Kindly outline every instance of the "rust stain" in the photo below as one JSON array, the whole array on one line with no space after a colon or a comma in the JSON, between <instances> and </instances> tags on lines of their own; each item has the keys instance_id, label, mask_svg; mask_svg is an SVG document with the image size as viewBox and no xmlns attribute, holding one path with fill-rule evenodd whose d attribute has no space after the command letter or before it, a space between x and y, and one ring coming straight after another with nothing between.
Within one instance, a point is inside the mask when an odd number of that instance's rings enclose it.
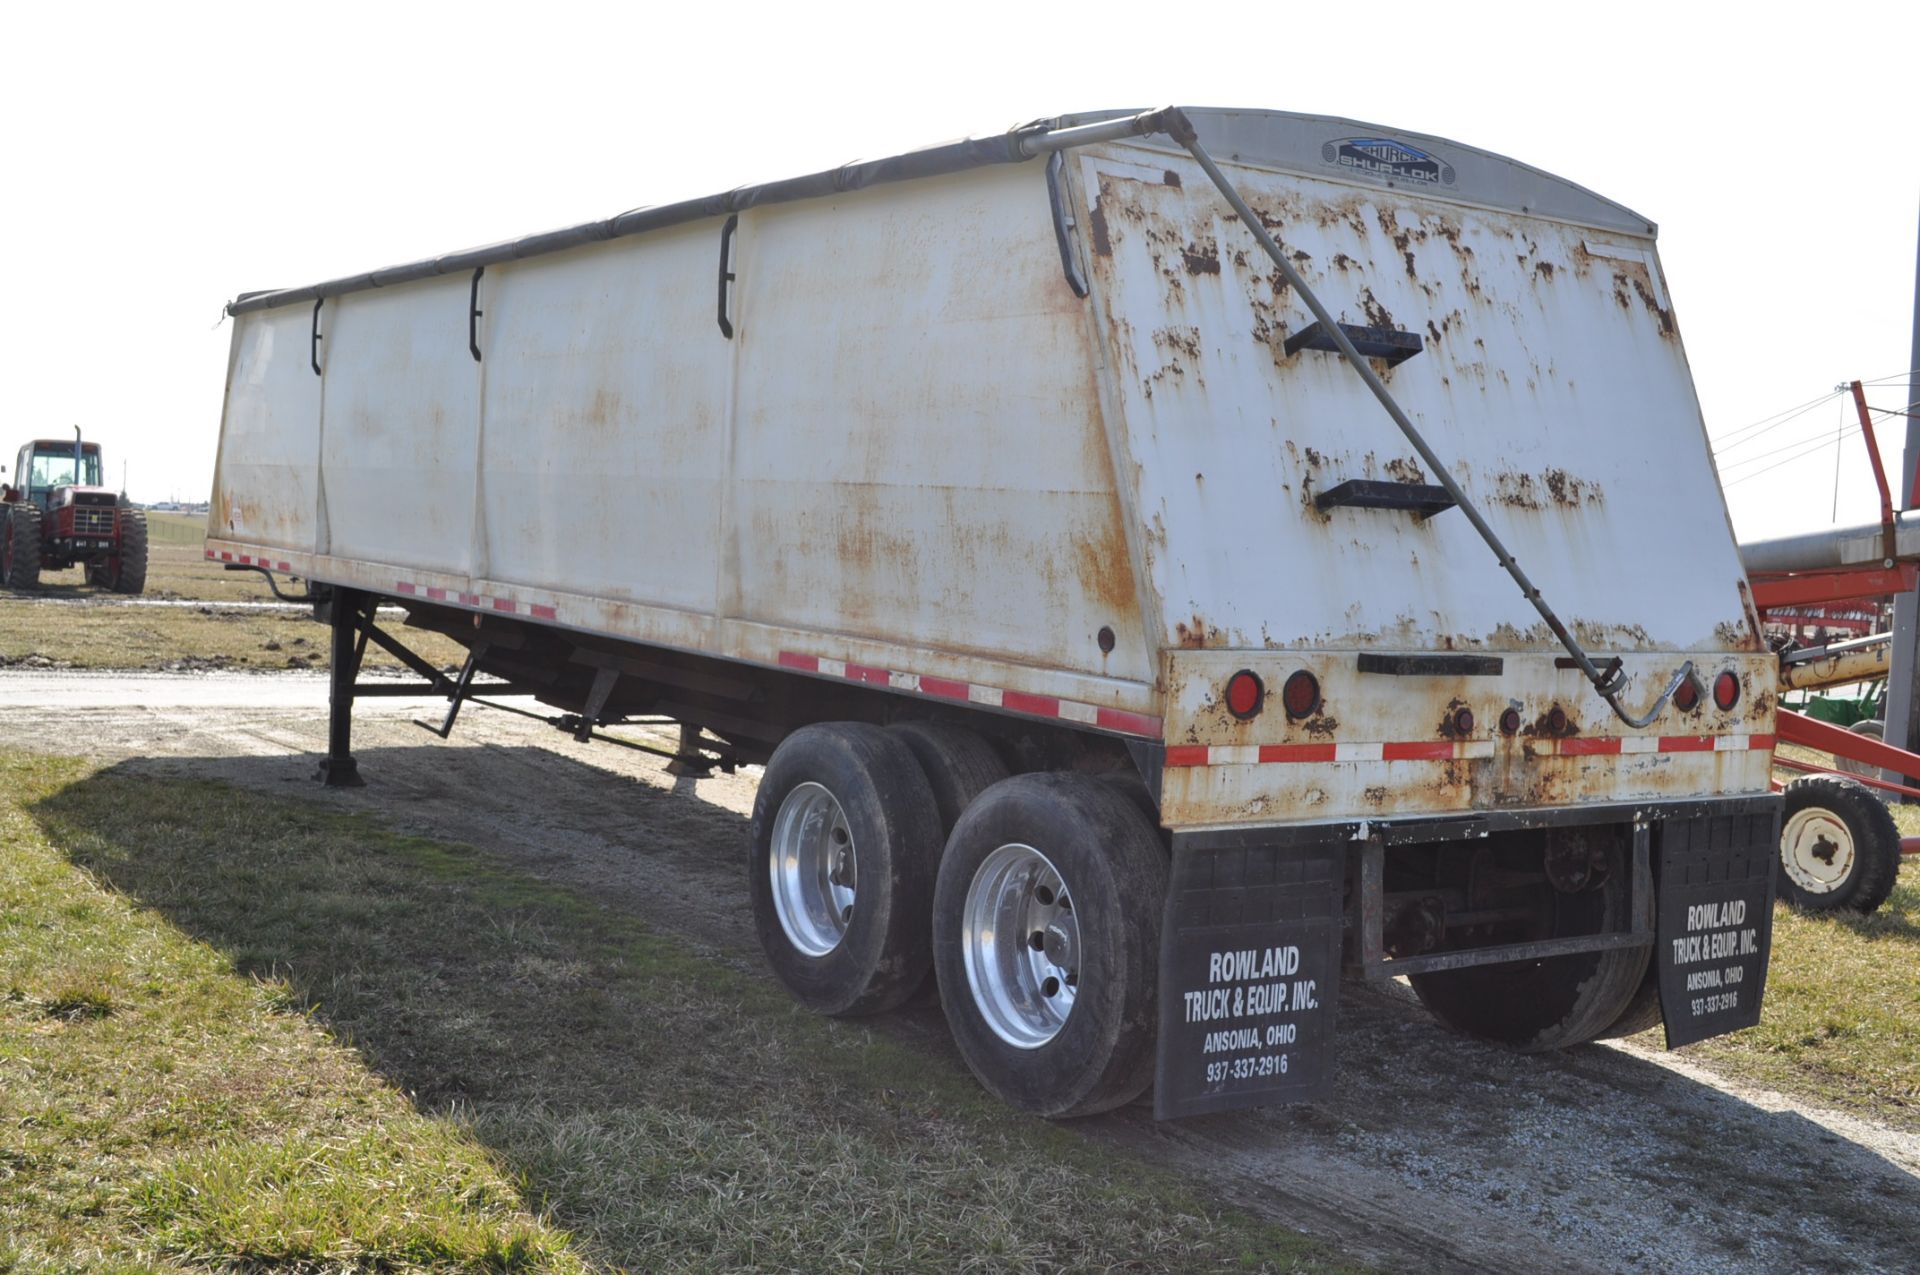
<instances>
[{"instance_id":1,"label":"rust stain","mask_svg":"<svg viewBox=\"0 0 1920 1275\"><path fill-rule=\"evenodd\" d=\"M1524 473L1503 472L1495 475L1495 491L1491 499L1494 503L1514 508L1537 511L1544 507L1535 487L1532 475Z\"/></svg>"},{"instance_id":2,"label":"rust stain","mask_svg":"<svg viewBox=\"0 0 1920 1275\"><path fill-rule=\"evenodd\" d=\"M1221 270L1221 265L1215 244L1210 243L1203 245L1190 245L1181 253L1187 272L1191 275L1209 274L1218 275Z\"/></svg>"},{"instance_id":3,"label":"rust stain","mask_svg":"<svg viewBox=\"0 0 1920 1275\"><path fill-rule=\"evenodd\" d=\"M1157 348L1186 356L1197 361L1201 355L1200 328L1190 325L1157 329L1153 334L1153 342Z\"/></svg>"},{"instance_id":4,"label":"rust stain","mask_svg":"<svg viewBox=\"0 0 1920 1275\"><path fill-rule=\"evenodd\" d=\"M1196 614L1191 617L1191 621L1176 621L1175 626L1176 645L1189 649L1203 649L1211 645L1219 645L1223 634L1219 630L1210 626L1202 616Z\"/></svg>"},{"instance_id":5,"label":"rust stain","mask_svg":"<svg viewBox=\"0 0 1920 1275\"><path fill-rule=\"evenodd\" d=\"M1134 574L1118 519L1114 517L1108 526L1101 526L1099 539L1092 535L1075 535L1071 543L1076 569L1074 579L1082 590L1103 609L1122 615L1132 615L1138 608ZM1117 499L1112 505L1114 513L1118 513Z\"/></svg>"},{"instance_id":6,"label":"rust stain","mask_svg":"<svg viewBox=\"0 0 1920 1275\"><path fill-rule=\"evenodd\" d=\"M1543 261L1537 261L1534 268L1537 275L1551 282L1555 272L1555 267L1551 262Z\"/></svg>"},{"instance_id":7,"label":"rust stain","mask_svg":"<svg viewBox=\"0 0 1920 1275\"><path fill-rule=\"evenodd\" d=\"M1092 233L1092 244L1095 254L1104 257L1112 257L1112 246L1105 210L1105 202L1103 198L1095 202L1089 214L1089 221Z\"/></svg>"},{"instance_id":8,"label":"rust stain","mask_svg":"<svg viewBox=\"0 0 1920 1275\"><path fill-rule=\"evenodd\" d=\"M1179 174L1169 169L1164 171L1162 181L1165 186L1178 189L1182 187L1182 181Z\"/></svg>"},{"instance_id":9,"label":"rust stain","mask_svg":"<svg viewBox=\"0 0 1920 1275\"><path fill-rule=\"evenodd\" d=\"M1393 329L1396 325L1390 312L1375 297L1370 288L1364 287L1360 291L1359 303L1371 326Z\"/></svg>"},{"instance_id":10,"label":"rust stain","mask_svg":"<svg viewBox=\"0 0 1920 1275\"><path fill-rule=\"evenodd\" d=\"M1554 503L1571 508L1576 508L1582 505L1604 505L1604 490L1598 482L1579 478L1558 467L1546 469L1543 476L1544 483Z\"/></svg>"},{"instance_id":11,"label":"rust stain","mask_svg":"<svg viewBox=\"0 0 1920 1275\"><path fill-rule=\"evenodd\" d=\"M1425 484L1427 478L1417 459L1412 457L1405 458L1395 457L1385 462L1382 467L1387 475L1395 481L1410 484Z\"/></svg>"},{"instance_id":12,"label":"rust stain","mask_svg":"<svg viewBox=\"0 0 1920 1275\"><path fill-rule=\"evenodd\" d=\"M1671 310L1660 307L1647 281L1637 277L1633 279L1633 287L1645 305L1660 321L1662 335L1670 337L1675 333L1675 325Z\"/></svg>"},{"instance_id":13,"label":"rust stain","mask_svg":"<svg viewBox=\"0 0 1920 1275\"><path fill-rule=\"evenodd\" d=\"M1344 271L1357 266L1355 260L1343 252L1336 252L1330 260L1332 265L1337 269Z\"/></svg>"},{"instance_id":14,"label":"rust stain","mask_svg":"<svg viewBox=\"0 0 1920 1275\"><path fill-rule=\"evenodd\" d=\"M1328 739L1336 735L1339 727L1339 721L1323 712L1300 723L1300 727L1310 736L1321 739Z\"/></svg>"}]
</instances>

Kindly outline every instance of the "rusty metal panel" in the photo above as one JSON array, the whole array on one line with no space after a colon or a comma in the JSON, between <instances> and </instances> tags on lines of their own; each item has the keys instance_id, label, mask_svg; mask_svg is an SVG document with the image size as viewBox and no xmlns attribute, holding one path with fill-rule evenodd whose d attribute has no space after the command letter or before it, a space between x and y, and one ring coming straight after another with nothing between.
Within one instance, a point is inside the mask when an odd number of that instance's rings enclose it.
<instances>
[{"instance_id":1,"label":"rusty metal panel","mask_svg":"<svg viewBox=\"0 0 1920 1275\"><path fill-rule=\"evenodd\" d=\"M1472 191L1427 194L1237 166L1228 169L1308 280L1344 321L1417 334L1424 351L1384 373L1393 392L1576 634L1599 652L1747 647L1756 643L1740 588L1743 579L1674 320L1650 239L1468 205ZM1398 433L1337 355L1284 347L1311 319L1193 163L1137 147L1115 146L1079 157L1094 280L1131 455L1154 590L1167 601L1161 637L1168 646L1546 650L1555 642L1461 516L1315 506L1315 496L1347 480L1431 481Z\"/></svg>"},{"instance_id":2,"label":"rusty metal panel","mask_svg":"<svg viewBox=\"0 0 1920 1275\"><path fill-rule=\"evenodd\" d=\"M444 279L339 297L322 308L320 362L325 374L320 453L324 479L323 550L339 556L458 572L470 571L475 517L474 463L478 447L480 367L471 357L467 343L468 281Z\"/></svg>"},{"instance_id":3,"label":"rusty metal panel","mask_svg":"<svg viewBox=\"0 0 1920 1275\"><path fill-rule=\"evenodd\" d=\"M1042 167L1034 164L869 191L855 197L781 206L742 215L738 240L739 358L729 538L738 573L728 612L751 621L966 652L1058 670L1151 681L1153 669L1099 401L1084 309L1063 278Z\"/></svg>"},{"instance_id":4,"label":"rusty metal panel","mask_svg":"<svg viewBox=\"0 0 1920 1275\"><path fill-rule=\"evenodd\" d=\"M1706 693L1692 712L1674 707L1640 731L1623 724L1574 669L1558 667L1552 654L1506 654L1497 672L1456 676L1362 672L1360 651L1169 651L1162 817L1171 826L1296 823L1767 792L1776 715L1777 667L1771 655L1694 653L1704 685L1727 669L1740 680L1740 696L1730 711L1720 711ZM1226 681L1242 668L1253 671L1268 690L1261 712L1246 721L1236 718L1226 705ZM1633 686L1664 684L1687 656L1666 651L1621 656ZM1316 678L1321 691L1313 712L1295 719L1287 714L1282 695L1288 678L1302 671Z\"/></svg>"},{"instance_id":5,"label":"rusty metal panel","mask_svg":"<svg viewBox=\"0 0 1920 1275\"><path fill-rule=\"evenodd\" d=\"M716 221L488 270L481 281L485 421L481 481L484 527L479 574L498 581L711 614L716 601L727 400L734 350L716 329L714 288L720 224Z\"/></svg>"},{"instance_id":6,"label":"rusty metal panel","mask_svg":"<svg viewBox=\"0 0 1920 1275\"><path fill-rule=\"evenodd\" d=\"M309 365L310 307L255 313L236 318L208 534L277 547L312 550L317 542L319 432L322 384Z\"/></svg>"}]
</instances>

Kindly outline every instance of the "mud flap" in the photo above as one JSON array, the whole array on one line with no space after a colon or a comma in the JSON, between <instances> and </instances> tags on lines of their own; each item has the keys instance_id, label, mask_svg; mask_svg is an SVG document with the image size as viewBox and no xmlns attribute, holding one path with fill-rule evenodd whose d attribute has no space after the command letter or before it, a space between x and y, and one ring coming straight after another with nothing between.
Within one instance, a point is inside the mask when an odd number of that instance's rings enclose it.
<instances>
[{"instance_id":1,"label":"mud flap","mask_svg":"<svg viewBox=\"0 0 1920 1275\"><path fill-rule=\"evenodd\" d=\"M1768 965L1775 872L1779 854L1780 813L1778 803L1760 813L1668 820L1660 825L1658 936L1656 950L1659 992L1669 1049L1758 1024Z\"/></svg>"},{"instance_id":2,"label":"mud flap","mask_svg":"<svg viewBox=\"0 0 1920 1275\"><path fill-rule=\"evenodd\" d=\"M1323 1095L1331 1081L1336 999L1340 976L1344 850L1340 844L1283 847L1204 836L1176 836L1162 935L1155 1117L1164 1119L1285 1102L1311 1101Z\"/></svg>"}]
</instances>

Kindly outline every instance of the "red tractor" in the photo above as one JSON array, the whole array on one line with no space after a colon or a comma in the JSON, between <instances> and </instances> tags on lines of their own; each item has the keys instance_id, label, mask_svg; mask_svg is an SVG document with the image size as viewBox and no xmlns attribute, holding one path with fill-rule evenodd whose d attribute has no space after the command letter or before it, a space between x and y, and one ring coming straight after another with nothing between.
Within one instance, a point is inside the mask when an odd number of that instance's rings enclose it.
<instances>
[{"instance_id":1,"label":"red tractor","mask_svg":"<svg viewBox=\"0 0 1920 1275\"><path fill-rule=\"evenodd\" d=\"M0 483L0 584L20 591L39 588L41 570L84 565L88 582L133 595L144 590L148 555L148 536L145 514L102 485L102 458L99 444L82 442L77 429L73 441L38 439L21 447L12 485Z\"/></svg>"}]
</instances>

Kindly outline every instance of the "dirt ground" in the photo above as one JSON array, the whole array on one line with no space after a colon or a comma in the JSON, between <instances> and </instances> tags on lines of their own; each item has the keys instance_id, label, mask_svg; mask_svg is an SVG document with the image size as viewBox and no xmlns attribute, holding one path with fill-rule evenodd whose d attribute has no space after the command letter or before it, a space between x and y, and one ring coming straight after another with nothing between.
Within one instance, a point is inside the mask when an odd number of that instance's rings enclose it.
<instances>
[{"instance_id":1,"label":"dirt ground","mask_svg":"<svg viewBox=\"0 0 1920 1275\"><path fill-rule=\"evenodd\" d=\"M1920 1136L1722 1079L1684 1059L1632 1043L1591 1046L1551 1056L1519 1056L1449 1034L1423 1013L1403 988L1349 985L1342 989L1339 1081L1323 1103L1157 1125L1142 1107L1072 1125L1083 1136L1149 1156L1208 1182L1221 1197L1327 1239L1351 1256L1406 1271L1913 1271L1920 1248ZM436 740L411 721L444 713L441 701L363 700L356 718L355 748L367 788L326 791L311 780L326 732L325 680L316 674L94 674L0 669L0 744L112 758L151 774L201 777L373 813L395 828L472 844L558 882L587 887L719 960L759 969L742 870L755 773L675 781L657 759L604 745L580 745L536 721L469 708L450 743ZM915 1009L883 1021L940 1066L961 1068L937 1009Z\"/></svg>"}]
</instances>

